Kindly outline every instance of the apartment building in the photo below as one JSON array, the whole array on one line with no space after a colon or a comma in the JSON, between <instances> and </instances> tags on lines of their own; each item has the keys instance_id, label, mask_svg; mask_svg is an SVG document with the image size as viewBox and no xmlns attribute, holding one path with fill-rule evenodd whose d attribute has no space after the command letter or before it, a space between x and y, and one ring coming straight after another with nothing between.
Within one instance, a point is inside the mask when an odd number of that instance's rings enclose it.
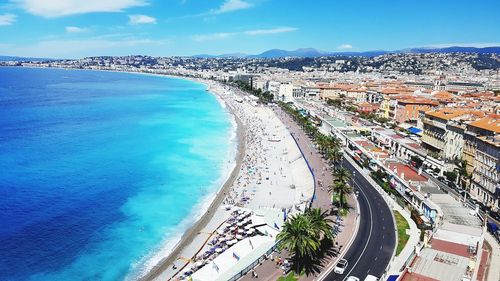
<instances>
[{"instance_id":1,"label":"apartment building","mask_svg":"<svg viewBox=\"0 0 500 281\"><path fill-rule=\"evenodd\" d=\"M367 96L366 89L361 89L363 88L357 89L351 88L346 91L346 98L356 103L361 103L366 102L367 98Z\"/></svg>"},{"instance_id":2,"label":"apartment building","mask_svg":"<svg viewBox=\"0 0 500 281\"><path fill-rule=\"evenodd\" d=\"M473 120L484 116L484 112L466 110L451 108L444 108L426 112L422 121L423 125L422 145L430 152L436 153L447 162L461 159L464 143L464 135L465 129L464 125Z\"/></svg>"},{"instance_id":3,"label":"apartment building","mask_svg":"<svg viewBox=\"0 0 500 281\"><path fill-rule=\"evenodd\" d=\"M294 85L290 82L286 83L282 83L279 85L277 99L275 99L281 101L285 102L289 102L293 100L293 91Z\"/></svg>"},{"instance_id":4,"label":"apartment building","mask_svg":"<svg viewBox=\"0 0 500 281\"><path fill-rule=\"evenodd\" d=\"M410 97L408 98L396 99L393 107L394 115L394 120L398 123L407 123L405 122L416 124L419 117L419 110L429 111L437 107L439 104L438 102L428 99L423 99Z\"/></svg>"},{"instance_id":5,"label":"apartment building","mask_svg":"<svg viewBox=\"0 0 500 281\"><path fill-rule=\"evenodd\" d=\"M470 194L479 201L486 205L491 207L496 210L499 210L500 183L500 115L491 115L491 116L480 119L470 123L467 127L467 133L465 134L464 153L464 158L468 164L468 171L472 173L472 177L470 187Z\"/></svg>"}]
</instances>

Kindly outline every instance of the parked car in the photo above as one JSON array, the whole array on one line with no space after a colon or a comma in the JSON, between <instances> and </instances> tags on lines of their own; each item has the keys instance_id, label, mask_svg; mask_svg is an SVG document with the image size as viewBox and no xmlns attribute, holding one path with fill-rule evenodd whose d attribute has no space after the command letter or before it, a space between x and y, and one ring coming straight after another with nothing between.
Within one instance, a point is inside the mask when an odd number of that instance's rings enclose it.
<instances>
[{"instance_id":1,"label":"parked car","mask_svg":"<svg viewBox=\"0 0 500 281\"><path fill-rule=\"evenodd\" d=\"M366 281L378 281L378 278L372 275L367 275L365 279L363 280Z\"/></svg>"},{"instance_id":2,"label":"parked car","mask_svg":"<svg viewBox=\"0 0 500 281\"><path fill-rule=\"evenodd\" d=\"M494 219L498 221L500 221L500 211L490 211L489 215Z\"/></svg>"},{"instance_id":3,"label":"parked car","mask_svg":"<svg viewBox=\"0 0 500 281\"><path fill-rule=\"evenodd\" d=\"M336 265L334 269L334 272L338 274L343 274L348 265L348 261L344 259L341 259Z\"/></svg>"},{"instance_id":4,"label":"parked car","mask_svg":"<svg viewBox=\"0 0 500 281\"><path fill-rule=\"evenodd\" d=\"M485 205L481 202L478 202L477 205L478 205L480 210L486 213L488 213L490 210L490 208Z\"/></svg>"},{"instance_id":5,"label":"parked car","mask_svg":"<svg viewBox=\"0 0 500 281\"><path fill-rule=\"evenodd\" d=\"M350 276L345 280L348 281L360 281L360 279L354 276Z\"/></svg>"}]
</instances>

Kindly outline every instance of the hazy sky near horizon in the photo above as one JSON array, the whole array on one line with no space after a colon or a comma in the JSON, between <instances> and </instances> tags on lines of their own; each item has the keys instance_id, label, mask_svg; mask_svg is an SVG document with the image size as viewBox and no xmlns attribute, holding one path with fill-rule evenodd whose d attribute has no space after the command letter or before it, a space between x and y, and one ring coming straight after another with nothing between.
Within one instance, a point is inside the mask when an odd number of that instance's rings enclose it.
<instances>
[{"instance_id":1,"label":"hazy sky near horizon","mask_svg":"<svg viewBox=\"0 0 500 281\"><path fill-rule=\"evenodd\" d=\"M366 0L320 0L316 1L288 0L0 0L0 55L63 58L76 58L95 55L117 55L140 54L160 56L205 54L244 53L254 54L270 49L277 48L289 50L308 47L331 51L345 51L394 50L413 47L462 45L473 46L500 45L499 0L380 0L376 1Z\"/></svg>"}]
</instances>

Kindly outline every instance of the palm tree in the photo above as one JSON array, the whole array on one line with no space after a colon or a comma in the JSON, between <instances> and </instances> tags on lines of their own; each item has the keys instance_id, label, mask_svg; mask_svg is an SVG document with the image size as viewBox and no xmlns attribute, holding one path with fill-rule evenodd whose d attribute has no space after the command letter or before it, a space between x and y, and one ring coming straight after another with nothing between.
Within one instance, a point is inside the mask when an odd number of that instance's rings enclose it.
<instances>
[{"instance_id":1,"label":"palm tree","mask_svg":"<svg viewBox=\"0 0 500 281\"><path fill-rule=\"evenodd\" d=\"M333 222L328 216L328 211L322 212L320 208L312 208L307 210L306 210L305 214L309 219L311 223L313 231L315 232L315 236L321 240L325 238L331 240L335 237L332 230L332 226Z\"/></svg>"},{"instance_id":2,"label":"palm tree","mask_svg":"<svg viewBox=\"0 0 500 281\"><path fill-rule=\"evenodd\" d=\"M325 135L320 133L317 133L315 137L315 141L321 154L324 154L327 149L327 139Z\"/></svg>"},{"instance_id":3,"label":"palm tree","mask_svg":"<svg viewBox=\"0 0 500 281\"><path fill-rule=\"evenodd\" d=\"M347 183L351 180L352 176L350 172L346 169L344 168L340 168L333 172L333 176L334 176L336 182L338 181L342 182Z\"/></svg>"},{"instance_id":4,"label":"palm tree","mask_svg":"<svg viewBox=\"0 0 500 281\"><path fill-rule=\"evenodd\" d=\"M343 154L341 150L337 148L334 148L329 151L329 155L328 159L333 162L334 168L335 170L337 166L341 161L343 156Z\"/></svg>"},{"instance_id":5,"label":"palm tree","mask_svg":"<svg viewBox=\"0 0 500 281\"><path fill-rule=\"evenodd\" d=\"M352 187L345 182L337 182L335 185L335 187L340 196L341 208L343 208L343 206L347 204L346 195L352 193Z\"/></svg>"},{"instance_id":6,"label":"palm tree","mask_svg":"<svg viewBox=\"0 0 500 281\"><path fill-rule=\"evenodd\" d=\"M316 254L320 247L320 242L317 238L310 219L306 215L300 214L292 217L284 223L282 230L276 237L279 243L279 250L286 249L299 258L312 257Z\"/></svg>"}]
</instances>

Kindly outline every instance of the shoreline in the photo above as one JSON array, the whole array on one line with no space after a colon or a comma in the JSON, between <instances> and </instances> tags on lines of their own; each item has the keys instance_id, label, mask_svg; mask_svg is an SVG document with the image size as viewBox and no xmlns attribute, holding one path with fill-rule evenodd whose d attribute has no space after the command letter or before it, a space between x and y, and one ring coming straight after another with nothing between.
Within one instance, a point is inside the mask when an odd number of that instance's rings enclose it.
<instances>
[{"instance_id":1,"label":"shoreline","mask_svg":"<svg viewBox=\"0 0 500 281\"><path fill-rule=\"evenodd\" d=\"M204 232L207 227L214 227L213 223L219 224L221 205L226 204L234 205L238 201L237 205L242 204L252 210L259 210L260 215L268 218L267 224L272 225L273 216L280 215L284 207L291 210L302 205L304 200L314 194L309 194L310 188L314 186L314 180L297 145L292 139L286 127L272 110L254 106L250 103L245 102L241 105L228 96L226 87L222 84L211 80L202 78L162 73L154 73L117 70L95 69L99 71L127 73L187 80L205 86L205 91L214 96L224 110L232 116L231 122L233 126L231 139L236 138L237 144L231 160L233 167L224 171L225 183L222 179L218 184L220 188L210 195L196 217L183 227L179 234L171 238L173 243L165 245L160 243L159 248L163 253L163 257L159 257L133 277L129 275L134 271L129 271L127 275L135 280L171 280L175 277L167 274L177 274L185 267L189 265L192 258L198 259L198 253L204 249L206 241L200 241L200 237L209 233ZM183 260L185 264L177 271L170 267L179 260ZM250 100L245 93L237 89L230 87L230 91L235 91L236 95L243 95L243 100ZM274 143L271 139L277 135L285 141ZM50 67L52 69L79 70L96 70L92 69L81 69ZM242 202L243 196L251 196L250 202ZM295 187L294 192L290 192L291 185ZM255 189L249 189L248 185L253 185Z\"/></svg>"},{"instance_id":2,"label":"shoreline","mask_svg":"<svg viewBox=\"0 0 500 281\"><path fill-rule=\"evenodd\" d=\"M202 229L206 227L213 217L216 211L220 206L226 197L228 191L238 176L245 156L246 148L246 127L240 119L235 113L231 105L223 98L222 93L217 92L208 80L201 78L180 76L169 74L117 70L99 69L59 68L61 67L30 67L14 66L14 68L34 68L51 69L72 70L95 71L122 73L160 77L186 80L204 85L205 91L214 96L222 109L227 111L234 119L234 123L231 121L235 127L237 146L234 161L234 167L228 175L225 181L215 193L207 209L195 220L193 224L183 231L180 240L170 249L168 255L151 268L146 270L144 274L137 276L139 280L143 281L148 280L154 280L174 262L178 259L178 255L189 245Z\"/></svg>"},{"instance_id":3,"label":"shoreline","mask_svg":"<svg viewBox=\"0 0 500 281\"><path fill-rule=\"evenodd\" d=\"M169 254L145 274L138 279L142 281L149 280L154 280L174 262L178 259L177 257L192 241L198 234L210 221L213 217L217 208L221 205L224 200L229 189L237 178L242 165L246 149L245 137L246 139L246 128L239 118L234 112L232 108L229 104L225 103L228 111L234 118L236 125L236 136L237 142L235 164L227 179L217 192L214 198L209 206L202 216L190 227L184 232L179 242L174 246ZM206 85L208 89L209 84L202 80L177 76L157 74L159 76L164 76L181 79L189 80ZM223 100L219 93L208 90L208 92L217 98Z\"/></svg>"}]
</instances>

